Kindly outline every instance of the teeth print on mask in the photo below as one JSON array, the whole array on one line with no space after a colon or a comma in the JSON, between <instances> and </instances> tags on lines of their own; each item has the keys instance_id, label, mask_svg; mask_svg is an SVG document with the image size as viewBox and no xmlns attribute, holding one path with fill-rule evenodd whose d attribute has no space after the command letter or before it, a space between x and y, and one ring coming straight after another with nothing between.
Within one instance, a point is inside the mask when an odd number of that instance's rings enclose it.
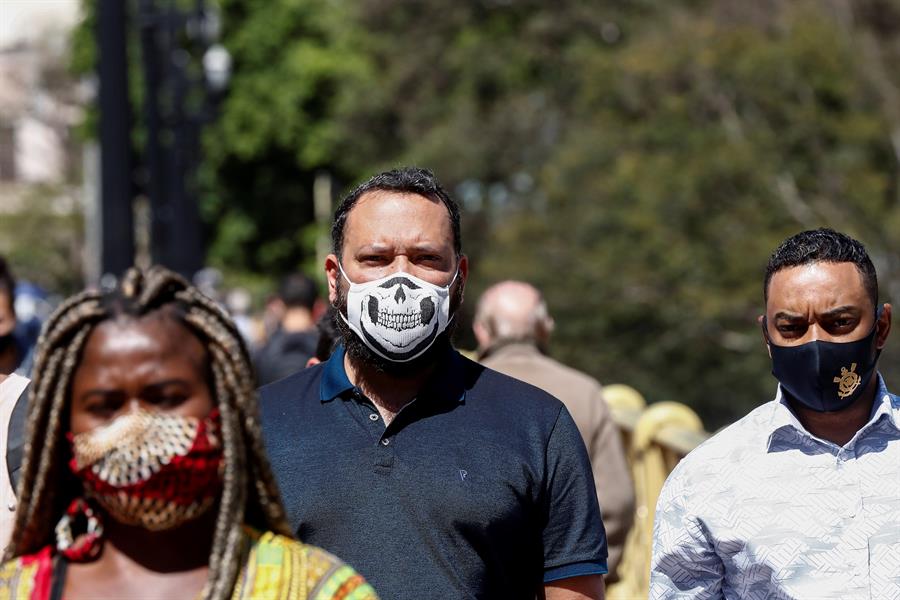
<instances>
[{"instance_id":1,"label":"teeth print on mask","mask_svg":"<svg viewBox=\"0 0 900 600\"><path fill-rule=\"evenodd\" d=\"M116 521L156 531L173 528L206 512L214 503L222 488L222 449L219 432L219 415L217 409L204 419L139 410L118 417L107 425L75 435L69 434L73 456L69 466L82 482L86 496L95 499Z\"/></svg>"},{"instance_id":2,"label":"teeth print on mask","mask_svg":"<svg viewBox=\"0 0 900 600\"><path fill-rule=\"evenodd\" d=\"M406 362L414 359L426 351L449 325L450 290L458 275L458 270L449 284L443 287L435 285L402 271L366 283L355 283L350 280L339 263L340 272L350 285L347 295L347 315L338 312L354 333L374 352L381 357L394 362Z\"/></svg>"}]
</instances>

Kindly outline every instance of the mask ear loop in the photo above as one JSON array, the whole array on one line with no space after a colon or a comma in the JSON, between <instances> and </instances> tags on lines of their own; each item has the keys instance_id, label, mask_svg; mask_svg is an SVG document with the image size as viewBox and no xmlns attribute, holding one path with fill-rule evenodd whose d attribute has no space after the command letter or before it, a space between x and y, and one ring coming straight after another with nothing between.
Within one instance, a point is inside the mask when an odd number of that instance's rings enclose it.
<instances>
[{"instance_id":1,"label":"mask ear loop","mask_svg":"<svg viewBox=\"0 0 900 600\"><path fill-rule=\"evenodd\" d=\"M451 288L455 282L458 277L459 273L459 266L457 266L457 268L455 272L453 277L446 287L449 293L449 288Z\"/></svg>"},{"instance_id":2,"label":"mask ear loop","mask_svg":"<svg viewBox=\"0 0 900 600\"><path fill-rule=\"evenodd\" d=\"M875 318L873 326L873 351L875 355L875 359L876 363L879 358L883 348L877 348L878 338L878 327L882 316L884 311L884 303L882 303L876 310Z\"/></svg>"},{"instance_id":3,"label":"mask ear loop","mask_svg":"<svg viewBox=\"0 0 900 600\"><path fill-rule=\"evenodd\" d=\"M347 282L351 285L355 285L355 283L351 280L349 278L343 269L342 265L341 260L337 261L339 268L340 272Z\"/></svg>"}]
</instances>

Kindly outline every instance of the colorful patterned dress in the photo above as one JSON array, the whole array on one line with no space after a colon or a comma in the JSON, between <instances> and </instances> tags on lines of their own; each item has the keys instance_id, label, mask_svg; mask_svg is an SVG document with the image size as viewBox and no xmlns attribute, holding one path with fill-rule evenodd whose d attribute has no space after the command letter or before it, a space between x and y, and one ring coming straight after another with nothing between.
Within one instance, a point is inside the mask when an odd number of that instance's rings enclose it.
<instances>
[{"instance_id":1,"label":"colorful patterned dress","mask_svg":"<svg viewBox=\"0 0 900 600\"><path fill-rule=\"evenodd\" d=\"M369 584L349 566L322 550L270 532L262 533L247 529L244 566L235 587L231 600L379 600ZM0 566L0 600L49 600L53 570L53 555L49 546L37 553L17 558Z\"/></svg>"}]
</instances>

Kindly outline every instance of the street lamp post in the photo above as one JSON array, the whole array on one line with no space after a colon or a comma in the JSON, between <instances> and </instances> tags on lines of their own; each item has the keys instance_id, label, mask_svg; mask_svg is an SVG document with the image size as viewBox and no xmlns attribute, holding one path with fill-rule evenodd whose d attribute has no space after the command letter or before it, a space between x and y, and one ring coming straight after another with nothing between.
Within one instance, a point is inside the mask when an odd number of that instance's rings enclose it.
<instances>
[{"instance_id":1,"label":"street lamp post","mask_svg":"<svg viewBox=\"0 0 900 600\"><path fill-rule=\"evenodd\" d=\"M131 115L128 97L128 84L126 26L126 3L121 0L99 0L97 6L97 38L99 54L99 91L98 98L100 117L100 274L119 276L134 263L134 251L133 199L134 193L131 140Z\"/></svg>"},{"instance_id":2,"label":"street lamp post","mask_svg":"<svg viewBox=\"0 0 900 600\"><path fill-rule=\"evenodd\" d=\"M201 0L197 0L191 10L181 10L175 0L164 0L162 7L154 0L140 0L139 7L145 88L146 156L146 191L151 206L151 254L153 262L164 265L190 278L203 266L202 228L197 203L194 178L199 161L202 126L212 118L216 98L227 82L231 60L224 48L214 44L218 31L218 17Z\"/></svg>"}]
</instances>

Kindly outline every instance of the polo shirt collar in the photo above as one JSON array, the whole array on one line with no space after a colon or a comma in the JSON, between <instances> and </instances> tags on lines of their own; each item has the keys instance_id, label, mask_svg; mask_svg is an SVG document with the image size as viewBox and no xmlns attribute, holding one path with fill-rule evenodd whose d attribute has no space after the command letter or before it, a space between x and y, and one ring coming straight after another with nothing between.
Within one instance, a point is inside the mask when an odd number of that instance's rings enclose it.
<instances>
[{"instance_id":1,"label":"polo shirt collar","mask_svg":"<svg viewBox=\"0 0 900 600\"><path fill-rule=\"evenodd\" d=\"M771 432L766 441L767 450L771 449L773 442L783 434L794 435L798 434L811 439L812 435L803 426L790 408L788 402L783 393L781 385L779 384L770 421ZM886 416L888 421L895 430L900 431L900 399L890 394L880 373L877 376L878 385L869 421L860 431L867 429Z\"/></svg>"},{"instance_id":2,"label":"polo shirt collar","mask_svg":"<svg viewBox=\"0 0 900 600\"><path fill-rule=\"evenodd\" d=\"M432 376L426 383L419 395L421 396L434 397L451 402L463 403L465 398L466 384L464 359L456 350L450 348L445 356L439 360L437 368ZM324 362L324 369L320 385L320 400L325 403L343 395L355 387L347 375L344 365L345 349L341 344L334 351L328 361Z\"/></svg>"},{"instance_id":3,"label":"polo shirt collar","mask_svg":"<svg viewBox=\"0 0 900 600\"><path fill-rule=\"evenodd\" d=\"M344 362L345 350L342 344L335 348L328 361L324 362L324 369L320 385L320 398L322 402L327 402L336 398L348 391L354 388L347 375L344 366Z\"/></svg>"}]
</instances>

